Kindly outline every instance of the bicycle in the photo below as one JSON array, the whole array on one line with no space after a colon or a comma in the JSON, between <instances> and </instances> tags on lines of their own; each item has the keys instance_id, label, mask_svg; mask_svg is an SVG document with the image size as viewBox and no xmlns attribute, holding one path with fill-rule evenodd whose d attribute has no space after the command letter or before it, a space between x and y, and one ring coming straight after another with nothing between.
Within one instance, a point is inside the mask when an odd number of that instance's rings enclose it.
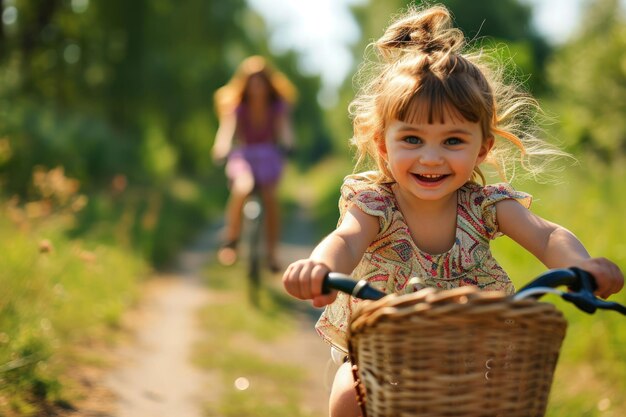
<instances>
[{"instance_id":1,"label":"bicycle","mask_svg":"<svg viewBox=\"0 0 626 417\"><path fill-rule=\"evenodd\" d=\"M322 288L327 292L334 289L371 301L361 303L354 313L350 323L348 335L348 356L352 366L357 398L363 417L411 416L516 417L543 417L567 323L561 312L553 304L537 301L544 293L554 293L587 313L593 313L598 309L610 309L626 315L626 307L617 303L600 300L593 295L595 282L589 274L577 268L551 270L541 275L512 297L499 292L478 291L474 286L442 291L428 288L406 295L387 295L375 289L364 281L355 281L343 274L329 273ZM568 286L571 292L555 290L559 286Z\"/></svg>"},{"instance_id":2,"label":"bicycle","mask_svg":"<svg viewBox=\"0 0 626 417\"><path fill-rule=\"evenodd\" d=\"M261 253L260 240L262 232L262 227L263 209L262 200L258 189L256 186L251 194L247 199L244 205L243 214L247 221L248 239L248 263L247 267L248 287L248 296L250 301L254 306L258 306L259 302L259 293L261 278L260 253Z\"/></svg>"}]
</instances>

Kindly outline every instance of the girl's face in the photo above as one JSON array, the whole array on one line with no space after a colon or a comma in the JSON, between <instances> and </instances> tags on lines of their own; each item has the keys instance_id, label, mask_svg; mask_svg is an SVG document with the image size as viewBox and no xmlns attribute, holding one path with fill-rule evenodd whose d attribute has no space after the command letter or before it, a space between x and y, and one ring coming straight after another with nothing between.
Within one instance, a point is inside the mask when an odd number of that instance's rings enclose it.
<instances>
[{"instance_id":1,"label":"girl's face","mask_svg":"<svg viewBox=\"0 0 626 417\"><path fill-rule=\"evenodd\" d=\"M471 122L463 118L454 111L445 111L441 122L428 123L422 120L405 122L398 120L390 120L386 129L384 147L380 149L389 165L390 171L405 197L412 197L422 200L439 200L450 196L470 179L474 170L485 158L493 145L493 138L484 139L479 122Z\"/></svg>"}]
</instances>

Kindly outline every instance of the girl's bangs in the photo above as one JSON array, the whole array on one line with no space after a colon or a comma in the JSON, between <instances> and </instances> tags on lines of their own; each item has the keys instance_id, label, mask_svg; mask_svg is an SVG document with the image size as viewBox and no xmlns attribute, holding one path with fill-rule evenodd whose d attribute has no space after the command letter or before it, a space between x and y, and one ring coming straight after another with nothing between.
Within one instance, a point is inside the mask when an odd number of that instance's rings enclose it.
<instances>
[{"instance_id":1,"label":"girl's bangs","mask_svg":"<svg viewBox=\"0 0 626 417\"><path fill-rule=\"evenodd\" d=\"M428 77L409 98L399 105L394 116L397 119L410 124L427 124L444 123L444 119L463 119L473 122L477 122L481 120L482 97L477 97L475 90L471 88L471 84L458 82L452 83L452 79L448 78L448 85L443 81L435 77Z\"/></svg>"}]
</instances>

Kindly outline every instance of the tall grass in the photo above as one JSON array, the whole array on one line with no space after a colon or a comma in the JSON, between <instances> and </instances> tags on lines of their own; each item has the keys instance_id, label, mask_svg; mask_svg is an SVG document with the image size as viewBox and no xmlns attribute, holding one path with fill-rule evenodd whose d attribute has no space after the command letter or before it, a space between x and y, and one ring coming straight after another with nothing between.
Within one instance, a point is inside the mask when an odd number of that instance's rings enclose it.
<instances>
[{"instance_id":1,"label":"tall grass","mask_svg":"<svg viewBox=\"0 0 626 417\"><path fill-rule=\"evenodd\" d=\"M554 302L564 312L569 324L556 373L547 415L551 417L564 416L626 416L626 400L623 394L626 390L626 318L612 312L600 311L590 316L559 300L548 296L547 301ZM576 234L585 245L591 255L607 257L617 263L626 272L626 226L624 214L626 210L626 172L620 163L610 168L581 157L580 165L570 169L557 185L541 185L533 183L520 184L515 187L533 194L534 200L531 209L536 213L567 228ZM495 239L492 247L495 256L512 277L516 285L520 286L546 269L539 262L507 238ZM609 298L626 305L626 290Z\"/></svg>"},{"instance_id":2,"label":"tall grass","mask_svg":"<svg viewBox=\"0 0 626 417\"><path fill-rule=\"evenodd\" d=\"M102 343L110 328L118 325L121 315L136 296L136 285L145 270L144 262L121 249L68 239L55 218L30 230L21 229L3 217L0 221L0 286L0 415L42 415L42 410L55 405L69 405L72 399L72 388L64 378L76 363L76 345L96 341Z\"/></svg>"},{"instance_id":3,"label":"tall grass","mask_svg":"<svg viewBox=\"0 0 626 417\"><path fill-rule=\"evenodd\" d=\"M217 203L210 202L208 194L198 184L180 179L170 181L163 189L128 187L123 177L118 178L110 190L104 189L87 197L78 193L79 182L65 176L63 167L50 170L37 167L33 173L32 192L25 198L14 197L0 202L0 416L42 415L57 407L70 407L75 399L84 394L76 380L75 369L98 360L90 347L109 343L116 334L122 315L137 298L141 282L153 265L166 265L173 255L198 229L216 209Z\"/></svg>"}]
</instances>

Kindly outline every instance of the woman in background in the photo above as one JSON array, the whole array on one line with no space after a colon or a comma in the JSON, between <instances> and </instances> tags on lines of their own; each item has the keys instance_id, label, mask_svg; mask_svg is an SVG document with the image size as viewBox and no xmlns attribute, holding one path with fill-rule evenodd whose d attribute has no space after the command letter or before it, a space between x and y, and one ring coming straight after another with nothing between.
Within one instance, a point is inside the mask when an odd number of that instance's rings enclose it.
<instances>
[{"instance_id":1,"label":"woman in background","mask_svg":"<svg viewBox=\"0 0 626 417\"><path fill-rule=\"evenodd\" d=\"M281 270L277 257L276 248L280 232L279 204L277 197L277 186L282 174L284 153L292 150L294 145L294 137L290 119L290 107L296 96L296 89L283 74L271 68L263 57L253 56L244 60L228 83L216 91L215 96L216 109L219 119L219 126L213 148L213 158L217 161L226 160L226 173L229 183L230 195L226 208L224 229L218 259L222 264L231 265L237 260L237 246L241 230L241 214L246 199L256 187L260 194L264 206L268 267L274 272Z\"/></svg>"}]
</instances>

